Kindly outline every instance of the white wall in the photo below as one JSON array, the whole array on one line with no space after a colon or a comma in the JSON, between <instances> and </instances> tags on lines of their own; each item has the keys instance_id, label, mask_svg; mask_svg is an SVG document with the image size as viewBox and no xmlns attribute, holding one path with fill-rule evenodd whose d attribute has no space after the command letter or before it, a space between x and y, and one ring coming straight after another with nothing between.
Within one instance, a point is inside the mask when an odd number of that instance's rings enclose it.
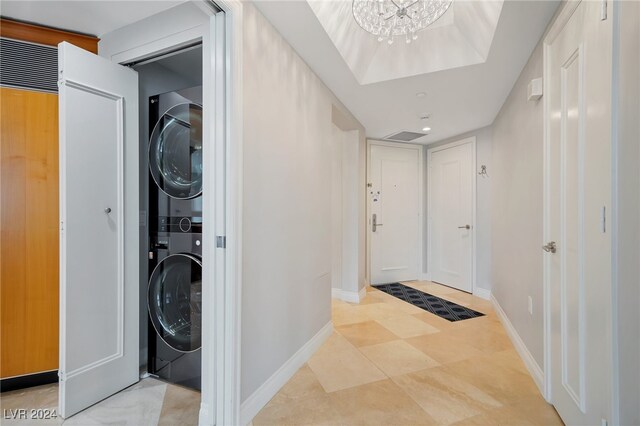
<instances>
[{"instance_id":1,"label":"white wall","mask_svg":"<svg viewBox=\"0 0 640 426\"><path fill-rule=\"evenodd\" d=\"M614 210L618 220L614 235L618 238L614 245L614 264L618 266L618 274L613 276L617 286L617 322L619 375L616 389L619 394L619 416L618 423L624 425L640 425L640 315L640 277L640 170L638 166L640 162L640 3L635 0L616 3L619 34L618 64L617 71L619 96L616 100L618 132L614 142L614 159L618 168L618 174L614 192L618 192Z\"/></svg>"},{"instance_id":2,"label":"white wall","mask_svg":"<svg viewBox=\"0 0 640 426\"><path fill-rule=\"evenodd\" d=\"M331 289L342 290L343 276L342 277L343 263L343 146L345 142L344 132L334 125L332 125L332 134L330 142L331 180L331 237L332 241L331 248L332 267L331 280Z\"/></svg>"},{"instance_id":3,"label":"white wall","mask_svg":"<svg viewBox=\"0 0 640 426\"><path fill-rule=\"evenodd\" d=\"M539 366L543 366L543 258L541 249L543 224L542 218L543 204L543 101L527 102L527 85L531 79L541 77L543 72L542 45L538 44L495 120L493 126L492 167L489 171L492 185L492 292ZM533 301L533 314L529 315L527 308L527 296L531 296Z\"/></svg>"},{"instance_id":4,"label":"white wall","mask_svg":"<svg viewBox=\"0 0 640 426\"><path fill-rule=\"evenodd\" d=\"M344 131L334 124L332 128L331 153L332 174L331 191L332 250L332 288L350 293L354 296L363 285L363 280L360 274L359 261L359 251L361 247L359 243L359 224L362 220L359 207L359 191L362 186L359 180L359 136L357 130Z\"/></svg>"},{"instance_id":5,"label":"white wall","mask_svg":"<svg viewBox=\"0 0 640 426\"><path fill-rule=\"evenodd\" d=\"M367 234L366 211L366 160L367 156L366 137L364 129L360 123L347 111L339 104L332 106L332 120L335 126L344 132L343 136L348 141L342 152L346 159L343 163L343 174L347 180L343 196L345 211L349 218L344 219L345 223L353 223L354 213L358 220L357 227L348 227L349 231L355 234L345 234L345 238L349 241L344 244L350 247L348 256L350 256L347 262L350 268L354 266L352 257L355 257L357 264L357 282L355 286L350 278L345 288L350 291L354 289L359 290L368 284L368 267L366 263L366 242Z\"/></svg>"},{"instance_id":6,"label":"white wall","mask_svg":"<svg viewBox=\"0 0 640 426\"><path fill-rule=\"evenodd\" d=\"M476 242L476 287L491 291L491 211L492 147L492 127L488 126L428 145L423 152L424 164L424 208L425 214L423 218L423 273L429 274L428 255L428 196L427 149L458 141L470 137L476 137L476 193L476 226L475 230ZM481 165L486 165L489 177L481 177L477 175Z\"/></svg>"},{"instance_id":7,"label":"white wall","mask_svg":"<svg viewBox=\"0 0 640 426\"><path fill-rule=\"evenodd\" d=\"M342 290L349 292L357 292L365 286L365 261L366 244L365 237L362 231L366 224L366 219L364 215L364 208L363 195L365 191L365 186L362 171L366 169L366 158L361 155L366 149L364 138L360 139L360 132L353 130L343 131L342 158L342 175L343 179L342 186L342 249Z\"/></svg>"},{"instance_id":8,"label":"white wall","mask_svg":"<svg viewBox=\"0 0 640 426\"><path fill-rule=\"evenodd\" d=\"M243 108L244 117L243 212L243 252L241 398L243 402L322 328L330 321L331 267L331 141L335 107L355 122L330 91L251 3L244 3Z\"/></svg>"}]
</instances>

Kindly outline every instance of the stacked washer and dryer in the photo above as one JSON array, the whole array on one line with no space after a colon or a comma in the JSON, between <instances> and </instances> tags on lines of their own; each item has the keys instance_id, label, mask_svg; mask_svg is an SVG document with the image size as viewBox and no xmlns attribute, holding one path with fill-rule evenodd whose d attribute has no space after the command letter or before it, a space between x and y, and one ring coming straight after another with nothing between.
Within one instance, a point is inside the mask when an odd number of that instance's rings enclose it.
<instances>
[{"instance_id":1,"label":"stacked washer and dryer","mask_svg":"<svg viewBox=\"0 0 640 426\"><path fill-rule=\"evenodd\" d=\"M202 258L202 192L203 188L202 145L202 86L151 96L149 100L149 115L150 135L148 156L151 179L149 185L149 278L147 300L150 325L148 345L149 351L148 369L149 373L167 381L199 390L201 386Z\"/></svg>"}]
</instances>

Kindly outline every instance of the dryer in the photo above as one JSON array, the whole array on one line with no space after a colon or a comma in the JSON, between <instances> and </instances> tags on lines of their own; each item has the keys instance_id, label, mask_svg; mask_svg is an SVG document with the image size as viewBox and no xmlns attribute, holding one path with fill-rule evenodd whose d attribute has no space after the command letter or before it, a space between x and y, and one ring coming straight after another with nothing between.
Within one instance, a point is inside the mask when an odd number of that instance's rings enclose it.
<instances>
[{"instance_id":1,"label":"dryer","mask_svg":"<svg viewBox=\"0 0 640 426\"><path fill-rule=\"evenodd\" d=\"M150 132L148 156L150 177L149 182L149 277L147 293L147 305L149 316L149 373L167 381L200 390L201 386L202 261L202 108L201 104L202 90L201 86L149 97L149 114Z\"/></svg>"}]
</instances>

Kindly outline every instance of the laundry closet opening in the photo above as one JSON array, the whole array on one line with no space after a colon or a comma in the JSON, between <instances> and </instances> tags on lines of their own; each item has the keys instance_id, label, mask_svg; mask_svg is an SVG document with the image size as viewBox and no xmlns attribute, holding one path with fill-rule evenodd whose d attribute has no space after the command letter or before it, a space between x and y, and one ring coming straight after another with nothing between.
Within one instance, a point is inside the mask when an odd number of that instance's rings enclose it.
<instances>
[{"instance_id":1,"label":"laundry closet opening","mask_svg":"<svg viewBox=\"0 0 640 426\"><path fill-rule=\"evenodd\" d=\"M202 352L202 284L203 210L203 46L199 43L161 56L131 65L139 74L140 186L140 363L141 375L154 377L169 383L197 391L201 390ZM195 417L200 403L200 394L194 391L191 396Z\"/></svg>"}]
</instances>

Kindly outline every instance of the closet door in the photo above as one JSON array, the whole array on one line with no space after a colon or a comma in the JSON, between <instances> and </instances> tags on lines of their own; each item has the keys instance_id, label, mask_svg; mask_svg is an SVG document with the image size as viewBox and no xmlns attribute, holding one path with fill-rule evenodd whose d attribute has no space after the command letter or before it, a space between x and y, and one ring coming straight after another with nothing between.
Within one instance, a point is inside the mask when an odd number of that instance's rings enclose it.
<instances>
[{"instance_id":1,"label":"closet door","mask_svg":"<svg viewBox=\"0 0 640 426\"><path fill-rule=\"evenodd\" d=\"M66 418L136 382L138 378L139 354L138 207L138 80L137 73L67 43L60 43L59 48L60 178L61 259L60 282L60 386L59 413Z\"/></svg>"}]
</instances>

